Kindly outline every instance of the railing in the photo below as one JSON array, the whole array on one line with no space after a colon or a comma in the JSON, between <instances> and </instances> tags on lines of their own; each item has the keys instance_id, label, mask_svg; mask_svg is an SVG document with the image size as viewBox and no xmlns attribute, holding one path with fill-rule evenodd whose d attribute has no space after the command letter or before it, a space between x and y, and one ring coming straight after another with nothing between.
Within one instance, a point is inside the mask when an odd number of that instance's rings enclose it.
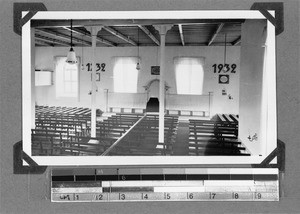
<instances>
[{"instance_id":1,"label":"railing","mask_svg":"<svg viewBox=\"0 0 300 214\"><path fill-rule=\"evenodd\" d=\"M210 94L198 95L186 95L170 94L166 94L166 109L171 110L191 111L195 111L208 112L210 116L211 109L212 93L208 93Z\"/></svg>"},{"instance_id":2,"label":"railing","mask_svg":"<svg viewBox=\"0 0 300 214\"><path fill-rule=\"evenodd\" d=\"M117 93L106 91L106 107L107 111L110 107L125 108L137 108L144 109L146 108L147 98L147 93Z\"/></svg>"},{"instance_id":3,"label":"railing","mask_svg":"<svg viewBox=\"0 0 300 214\"><path fill-rule=\"evenodd\" d=\"M172 94L166 93L165 98L165 109L170 110L192 111L203 112L208 112L208 115L210 115L212 102L212 97L213 95L210 91L208 94L198 95L184 95ZM105 90L106 95L106 112L110 107L119 108L132 108L145 109L149 98L148 92L142 93L120 93L110 92L107 90Z\"/></svg>"}]
</instances>

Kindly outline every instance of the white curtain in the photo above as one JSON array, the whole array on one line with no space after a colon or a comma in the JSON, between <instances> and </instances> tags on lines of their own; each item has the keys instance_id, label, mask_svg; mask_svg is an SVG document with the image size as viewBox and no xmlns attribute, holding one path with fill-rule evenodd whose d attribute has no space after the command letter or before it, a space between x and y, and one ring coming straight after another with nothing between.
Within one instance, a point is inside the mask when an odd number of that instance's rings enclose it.
<instances>
[{"instance_id":1,"label":"white curtain","mask_svg":"<svg viewBox=\"0 0 300 214\"><path fill-rule=\"evenodd\" d=\"M56 93L56 97L77 97L78 95L78 63L76 64L72 64L66 63L66 57L55 57L55 77ZM79 58L78 61L79 63Z\"/></svg>"},{"instance_id":2,"label":"white curtain","mask_svg":"<svg viewBox=\"0 0 300 214\"><path fill-rule=\"evenodd\" d=\"M136 68L137 63L139 58L135 57L116 57L114 61L114 67L113 71L114 75L114 92L129 93L136 93L137 91L138 75L138 71Z\"/></svg>"},{"instance_id":3,"label":"white curtain","mask_svg":"<svg viewBox=\"0 0 300 214\"><path fill-rule=\"evenodd\" d=\"M177 90L177 94L186 94L201 95L203 90L203 84L204 72L203 68L204 62L204 58L202 57L175 57L174 60L175 70L176 82Z\"/></svg>"}]
</instances>

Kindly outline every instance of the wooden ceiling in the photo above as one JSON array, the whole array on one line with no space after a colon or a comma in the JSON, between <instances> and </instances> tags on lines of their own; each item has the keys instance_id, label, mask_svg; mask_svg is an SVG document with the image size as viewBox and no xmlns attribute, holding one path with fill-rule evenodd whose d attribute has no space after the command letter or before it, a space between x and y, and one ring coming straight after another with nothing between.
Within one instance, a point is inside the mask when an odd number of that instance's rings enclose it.
<instances>
[{"instance_id":1,"label":"wooden ceiling","mask_svg":"<svg viewBox=\"0 0 300 214\"><path fill-rule=\"evenodd\" d=\"M142 46L160 46L160 37L158 32L154 26L161 24L172 24L173 26L168 32L166 36L166 46L225 46L225 33L226 35L226 45L239 45L241 37L241 24L245 21L235 19L233 20L73 20L73 46L82 46L87 47L91 46L91 37L90 32L86 30L85 26L104 26L98 33L97 42L97 47L119 47ZM63 47L70 46L71 31L70 24L70 20L33 20L32 25L35 29L35 46L52 46Z\"/></svg>"}]
</instances>

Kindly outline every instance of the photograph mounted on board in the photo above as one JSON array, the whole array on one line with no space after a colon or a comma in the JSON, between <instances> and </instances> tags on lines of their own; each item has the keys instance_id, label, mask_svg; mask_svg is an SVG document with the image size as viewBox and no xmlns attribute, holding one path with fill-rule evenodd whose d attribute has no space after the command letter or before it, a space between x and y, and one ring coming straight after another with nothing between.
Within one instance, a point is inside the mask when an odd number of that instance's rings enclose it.
<instances>
[{"instance_id":1,"label":"photograph mounted on board","mask_svg":"<svg viewBox=\"0 0 300 214\"><path fill-rule=\"evenodd\" d=\"M22 26L22 42L23 150L40 165L162 165L239 164L258 164L275 149L277 141L276 106L276 94L275 27L258 11L219 10L215 11L127 11L87 11L40 11Z\"/></svg>"}]
</instances>

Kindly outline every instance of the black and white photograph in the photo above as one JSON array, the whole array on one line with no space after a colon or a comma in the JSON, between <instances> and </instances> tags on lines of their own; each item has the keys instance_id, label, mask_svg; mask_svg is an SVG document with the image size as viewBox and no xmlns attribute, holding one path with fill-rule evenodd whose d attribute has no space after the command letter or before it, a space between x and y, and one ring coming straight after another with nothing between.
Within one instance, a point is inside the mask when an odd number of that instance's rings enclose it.
<instances>
[{"instance_id":1,"label":"black and white photograph","mask_svg":"<svg viewBox=\"0 0 300 214\"><path fill-rule=\"evenodd\" d=\"M75 12L68 11L62 12L40 11L22 27L23 141L24 150L34 158L37 162L51 164L63 161L65 156L72 156L75 164L86 162L89 157L102 163L132 163L137 161L141 164L166 163L198 164L199 162L212 163L259 163L276 148L276 91L275 26L258 11L200 11L167 11Z\"/></svg>"}]
</instances>

